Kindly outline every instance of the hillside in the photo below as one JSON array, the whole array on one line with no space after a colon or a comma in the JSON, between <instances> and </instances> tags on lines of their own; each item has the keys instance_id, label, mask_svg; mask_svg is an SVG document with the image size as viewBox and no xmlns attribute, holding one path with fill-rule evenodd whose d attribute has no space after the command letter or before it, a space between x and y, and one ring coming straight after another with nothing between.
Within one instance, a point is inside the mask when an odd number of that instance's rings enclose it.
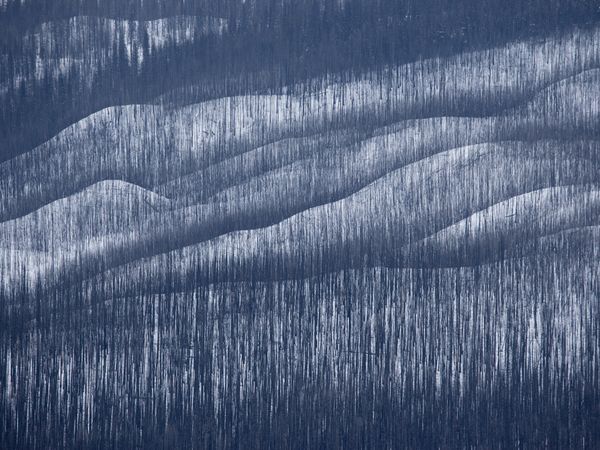
<instances>
[{"instance_id":1,"label":"hillside","mask_svg":"<svg viewBox=\"0 0 600 450\"><path fill-rule=\"evenodd\" d=\"M61 11L41 0L38 15L30 2L0 2L0 26L15 17L27 27L0 29L0 371L0 448L595 448L600 441L600 337L598 299L600 288L600 29L597 24L536 29L529 10L513 17L529 17L528 27L497 14L511 30L477 46L458 43L480 36L463 18L489 17L472 4L463 11L434 0L400 2L406 10L382 0L365 9L360 0L305 4L254 1L208 6L200 1L106 3L107 16L98 15L96 2L72 0ZM440 49L426 53L428 35ZM434 27L417 33L416 25Z\"/></svg>"}]
</instances>

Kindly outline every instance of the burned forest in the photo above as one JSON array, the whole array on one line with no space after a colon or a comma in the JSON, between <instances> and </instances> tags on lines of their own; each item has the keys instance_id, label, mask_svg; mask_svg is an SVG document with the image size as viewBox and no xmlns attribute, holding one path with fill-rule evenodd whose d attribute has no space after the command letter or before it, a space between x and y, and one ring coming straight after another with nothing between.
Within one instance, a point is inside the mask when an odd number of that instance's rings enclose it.
<instances>
[{"instance_id":1,"label":"burned forest","mask_svg":"<svg viewBox=\"0 0 600 450\"><path fill-rule=\"evenodd\" d=\"M85 449L474 448L600 448L600 5L591 0L0 0L0 449Z\"/></svg>"}]
</instances>

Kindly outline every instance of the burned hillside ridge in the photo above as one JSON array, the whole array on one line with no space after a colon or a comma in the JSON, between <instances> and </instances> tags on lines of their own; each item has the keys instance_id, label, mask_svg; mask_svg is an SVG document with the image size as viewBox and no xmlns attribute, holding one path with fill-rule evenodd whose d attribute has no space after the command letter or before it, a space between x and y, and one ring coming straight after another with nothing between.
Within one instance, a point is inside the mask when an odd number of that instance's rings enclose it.
<instances>
[{"instance_id":1,"label":"burned hillside ridge","mask_svg":"<svg viewBox=\"0 0 600 450\"><path fill-rule=\"evenodd\" d=\"M600 444L600 247L600 103L600 25L593 2L501 2L389 1L296 2L104 1L70 0L56 2L0 0L0 435L0 448L501 448L594 448Z\"/></svg>"}]
</instances>

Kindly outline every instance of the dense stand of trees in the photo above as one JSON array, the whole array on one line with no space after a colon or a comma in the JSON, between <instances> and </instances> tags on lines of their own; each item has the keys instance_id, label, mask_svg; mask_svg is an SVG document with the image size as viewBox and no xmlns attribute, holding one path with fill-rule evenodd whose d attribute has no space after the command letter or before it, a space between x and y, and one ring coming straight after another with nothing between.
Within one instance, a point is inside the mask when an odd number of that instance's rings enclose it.
<instances>
[{"instance_id":1,"label":"dense stand of trees","mask_svg":"<svg viewBox=\"0 0 600 450\"><path fill-rule=\"evenodd\" d=\"M0 448L583 448L600 446L600 160L599 156L600 10L592 0L344 0L163 0L0 0ZM181 17L192 15L224 19L204 28Z\"/></svg>"},{"instance_id":2,"label":"dense stand of trees","mask_svg":"<svg viewBox=\"0 0 600 450\"><path fill-rule=\"evenodd\" d=\"M297 281L198 286L191 283L183 293L143 294L111 299L107 291L117 284L127 285L128 279L106 277L95 287L73 289L39 299L34 292L21 297L16 290L9 299L30 310L35 320L24 320L13 312L2 316L0 355L5 363L0 379L4 388L0 393L0 445L5 448L34 447L248 448L483 447L545 447L578 448L596 445L600 436L598 378L600 374L597 363L600 335L598 324L597 279L573 292L568 278L597 272L595 260L546 258L507 262L482 267L438 270L371 270L349 271Z\"/></svg>"},{"instance_id":3,"label":"dense stand of trees","mask_svg":"<svg viewBox=\"0 0 600 450\"><path fill-rule=\"evenodd\" d=\"M509 2L497 0L448 2L443 0L395 1L333 0L296 2L271 0L215 2L198 1L148 2L99 2L91 1L10 1L0 12L0 54L6 58L5 70L0 79L11 80L11 67L22 63L29 50L22 45L23 35L34 31L43 21L63 19L77 15L88 15L143 20L181 14L223 17L229 21L229 32L218 38L201 39L190 45L167 48L147 59L137 68L133 60L127 68L119 62L120 55L101 72L92 88L83 88L78 76L43 77L35 82L17 84L2 96L0 115L0 160L26 151L42 142L69 124L107 105L148 101L163 90L194 84L211 85L204 92L227 91L248 92L293 82L332 71L357 70L414 60L421 57L451 53L468 48L481 48L498 45L510 39L546 34L557 29L593 23L599 18L600 12L593 1L554 2L549 5L547 1ZM23 114L33 119L23 122Z\"/></svg>"}]
</instances>

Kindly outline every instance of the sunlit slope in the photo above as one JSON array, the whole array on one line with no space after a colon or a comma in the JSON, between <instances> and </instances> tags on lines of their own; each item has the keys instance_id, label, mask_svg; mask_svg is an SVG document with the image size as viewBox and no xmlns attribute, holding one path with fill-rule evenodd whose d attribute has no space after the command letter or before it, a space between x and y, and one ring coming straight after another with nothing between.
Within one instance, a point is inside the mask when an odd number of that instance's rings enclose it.
<instances>
[{"instance_id":1,"label":"sunlit slope","mask_svg":"<svg viewBox=\"0 0 600 450\"><path fill-rule=\"evenodd\" d=\"M0 181L2 188L0 219L14 218L55 199L65 196L103 179L122 179L148 188L174 179L254 148L282 139L328 131L332 128L360 128L369 131L404 119L449 116L479 117L490 114L502 117L508 110L513 112L502 120L481 125L481 121L459 131L465 133L480 132L490 140L519 138L515 133L533 138L548 133L561 135L574 129L582 133L597 135L597 106L596 97L600 56L598 30L579 31L543 42L526 42L510 44L505 47L414 63L363 76L352 82L321 83L322 89L307 91L300 86L285 95L254 95L224 98L177 108L155 105L114 106L97 112L69 127L41 146L0 166ZM458 142L457 146L477 142ZM537 95L537 100L522 107Z\"/></svg>"},{"instance_id":2,"label":"sunlit slope","mask_svg":"<svg viewBox=\"0 0 600 450\"><path fill-rule=\"evenodd\" d=\"M6 284L47 277L49 284L92 277L102 272L140 274L131 281L142 283L168 276L196 277L198 282L235 279L300 277L349 268L369 266L420 267L474 265L500 259L542 254L548 239L562 239L558 251L570 255L569 238L578 246L583 235L568 231L598 225L599 145L600 108L596 95L600 88L595 31L584 31L542 43L525 42L439 60L429 60L389 70L384 75L328 85L318 92L230 97L175 108L162 105L134 105L110 107L83 119L34 150L0 165L0 262ZM560 63L552 50L570 50ZM495 103L492 114L483 107ZM33 271L31 260L41 261Z\"/></svg>"}]
</instances>

